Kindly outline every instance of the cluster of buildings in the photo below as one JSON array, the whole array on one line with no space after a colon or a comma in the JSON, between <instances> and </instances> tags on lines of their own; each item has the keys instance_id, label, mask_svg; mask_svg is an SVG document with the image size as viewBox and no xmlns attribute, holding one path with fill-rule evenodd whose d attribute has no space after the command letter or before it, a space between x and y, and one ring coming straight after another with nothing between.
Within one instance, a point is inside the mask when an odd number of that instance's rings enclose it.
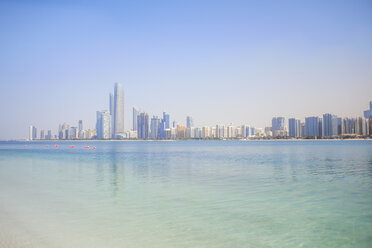
<instances>
[{"instance_id":1,"label":"cluster of buildings","mask_svg":"<svg viewBox=\"0 0 372 248\"><path fill-rule=\"evenodd\" d=\"M333 114L327 113L320 117L316 116L306 117L304 121L294 118L290 118L288 121L288 126L285 125L285 117L275 117L272 119L271 136L276 137L310 138L340 138L363 137L372 136L372 101L370 101L370 109L365 111L363 117L359 117L353 118L349 117L343 118Z\"/></svg>"},{"instance_id":2,"label":"cluster of buildings","mask_svg":"<svg viewBox=\"0 0 372 248\"><path fill-rule=\"evenodd\" d=\"M126 132L126 137L130 139L228 139L254 137L257 133L255 128L246 125L238 126L231 124L227 126L223 125L196 127L195 128L193 119L190 115L186 117L186 125L178 124L175 120L170 124L170 115L164 111L161 119L159 116L154 116L150 119L149 115L145 112L140 112L137 107L133 107L133 123L132 130Z\"/></svg>"},{"instance_id":3,"label":"cluster of buildings","mask_svg":"<svg viewBox=\"0 0 372 248\"><path fill-rule=\"evenodd\" d=\"M65 123L60 125L56 135L52 135L51 130L41 130L39 137L35 126L30 126L29 133L29 140L42 139L61 139L59 140L96 139L104 140L113 139L225 139L242 139L285 138L345 138L368 137L372 136L372 101L370 101L370 109L363 112L365 117L348 118L342 118L332 114L327 113L320 117L316 116L306 117L304 121L294 118L289 118L287 123L284 117L276 117L272 118L271 127L257 128L247 125L222 125L195 127L193 119L190 115L186 117L185 125L177 123L175 120L171 123L169 114L164 111L161 117L157 116L150 117L148 113L142 111L138 108L134 106L132 116L133 119L131 131L124 131L124 92L121 84L116 83L114 87L114 93L109 93L109 110L96 111L96 129L83 129L83 123L80 119L77 126L71 126Z\"/></svg>"}]
</instances>

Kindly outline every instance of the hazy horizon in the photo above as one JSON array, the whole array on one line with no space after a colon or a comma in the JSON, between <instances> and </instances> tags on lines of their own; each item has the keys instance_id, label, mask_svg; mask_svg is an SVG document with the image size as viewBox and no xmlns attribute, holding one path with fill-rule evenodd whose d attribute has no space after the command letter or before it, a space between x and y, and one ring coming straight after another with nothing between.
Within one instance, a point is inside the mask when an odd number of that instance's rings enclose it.
<instances>
[{"instance_id":1,"label":"hazy horizon","mask_svg":"<svg viewBox=\"0 0 372 248\"><path fill-rule=\"evenodd\" d=\"M55 132L60 124L65 122L75 126L82 120L85 128L95 128L96 111L109 108L109 93L113 91L115 81L121 83L124 89L125 117L125 130L132 129L132 105L136 106L150 115L161 115L163 111L170 114L171 119L183 124L188 115L193 117L196 126L234 123L263 127L271 125L271 118L275 116L292 117L303 119L307 116L320 116L325 113L331 113L343 117L363 116L363 111L368 109L372 94L372 1L313 1L309 2L281 1L248 2L244 1L190 1L184 2L162 1L137 1L131 2L109 1L102 3L91 1L65 1L54 3L39 1L0 1L0 113L2 117L0 124L0 139L27 139L29 125Z\"/></svg>"}]
</instances>

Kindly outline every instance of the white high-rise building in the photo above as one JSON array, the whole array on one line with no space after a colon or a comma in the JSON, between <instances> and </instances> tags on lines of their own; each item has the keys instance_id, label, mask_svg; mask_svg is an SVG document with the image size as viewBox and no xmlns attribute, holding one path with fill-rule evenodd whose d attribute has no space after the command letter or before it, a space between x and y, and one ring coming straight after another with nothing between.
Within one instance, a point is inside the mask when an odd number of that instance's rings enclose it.
<instances>
[{"instance_id":1,"label":"white high-rise building","mask_svg":"<svg viewBox=\"0 0 372 248\"><path fill-rule=\"evenodd\" d=\"M31 125L29 128L29 140L33 140L34 136L33 133L34 135L34 129L35 127Z\"/></svg>"},{"instance_id":2,"label":"white high-rise building","mask_svg":"<svg viewBox=\"0 0 372 248\"><path fill-rule=\"evenodd\" d=\"M132 129L133 131L137 131L137 119L140 111L139 108L138 108L135 106L133 106L133 125Z\"/></svg>"},{"instance_id":3,"label":"white high-rise building","mask_svg":"<svg viewBox=\"0 0 372 248\"><path fill-rule=\"evenodd\" d=\"M113 130L114 138L118 138L123 137L125 136L124 127L124 91L122 85L118 83L115 83L114 94L114 103Z\"/></svg>"},{"instance_id":4,"label":"white high-rise building","mask_svg":"<svg viewBox=\"0 0 372 248\"><path fill-rule=\"evenodd\" d=\"M110 139L111 137L111 116L109 112L110 111L105 110L103 111L97 111L97 120L96 124L97 138L100 139Z\"/></svg>"}]
</instances>

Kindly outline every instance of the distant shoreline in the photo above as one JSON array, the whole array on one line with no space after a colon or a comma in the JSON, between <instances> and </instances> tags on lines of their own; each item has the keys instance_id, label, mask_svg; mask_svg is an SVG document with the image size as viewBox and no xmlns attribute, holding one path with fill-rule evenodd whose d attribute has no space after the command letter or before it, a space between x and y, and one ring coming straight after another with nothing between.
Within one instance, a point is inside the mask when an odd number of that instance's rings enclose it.
<instances>
[{"instance_id":1,"label":"distant shoreline","mask_svg":"<svg viewBox=\"0 0 372 248\"><path fill-rule=\"evenodd\" d=\"M328 139L324 138L316 139L305 138L295 139L286 138L276 139L271 138L259 139L202 139L107 139L103 140L97 139L88 139L84 140L74 139L65 139L61 140L57 139L47 139L39 140L41 139L31 140L26 140L28 139L20 140L0 140L0 142L92 142L90 141L97 142L105 142L109 141L122 142L149 142L149 141L153 142L158 141L163 142L186 141L240 141L244 142L257 141L346 141L351 140L349 141L362 140L372 140L372 136L367 138L340 138Z\"/></svg>"}]
</instances>

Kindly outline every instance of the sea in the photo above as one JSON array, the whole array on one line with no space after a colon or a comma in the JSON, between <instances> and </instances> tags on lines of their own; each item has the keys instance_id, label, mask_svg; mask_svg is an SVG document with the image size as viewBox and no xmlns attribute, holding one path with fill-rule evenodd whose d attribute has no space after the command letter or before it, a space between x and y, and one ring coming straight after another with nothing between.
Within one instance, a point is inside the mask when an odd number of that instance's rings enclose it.
<instances>
[{"instance_id":1,"label":"sea","mask_svg":"<svg viewBox=\"0 0 372 248\"><path fill-rule=\"evenodd\" d=\"M211 140L187 141L66 141L0 142L0 248L36 247L40 248L69 247L181 248L300 247L372 247L372 140L236 141L223 141Z\"/></svg>"}]
</instances>

